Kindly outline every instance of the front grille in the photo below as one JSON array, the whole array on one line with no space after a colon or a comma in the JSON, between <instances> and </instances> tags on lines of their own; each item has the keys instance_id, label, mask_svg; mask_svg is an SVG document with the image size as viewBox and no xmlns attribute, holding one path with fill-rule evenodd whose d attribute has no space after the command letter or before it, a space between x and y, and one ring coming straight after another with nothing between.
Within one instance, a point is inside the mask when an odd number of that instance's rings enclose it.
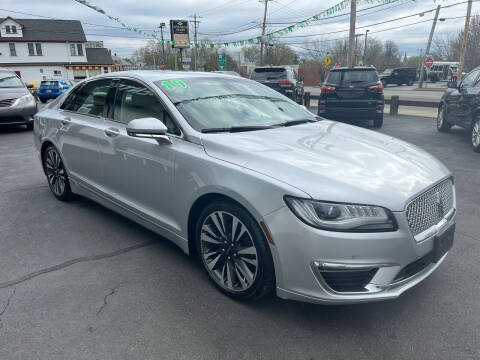
<instances>
[{"instance_id":1,"label":"front grille","mask_svg":"<svg viewBox=\"0 0 480 360\"><path fill-rule=\"evenodd\" d=\"M328 286L332 289L337 292L359 292L366 291L365 287L371 280L377 271L379 269L376 268L372 269L350 271L348 270L332 271L320 271L321 275Z\"/></svg>"},{"instance_id":2,"label":"front grille","mask_svg":"<svg viewBox=\"0 0 480 360\"><path fill-rule=\"evenodd\" d=\"M12 105L17 99L18 98L13 98L9 99L6 99L0 100L0 107L7 107Z\"/></svg>"},{"instance_id":3,"label":"front grille","mask_svg":"<svg viewBox=\"0 0 480 360\"><path fill-rule=\"evenodd\" d=\"M409 203L406 210L406 214L409 226L414 236L428 229L432 226L438 224L453 207L453 184L451 179L447 179L426 191L418 196Z\"/></svg>"}]
</instances>

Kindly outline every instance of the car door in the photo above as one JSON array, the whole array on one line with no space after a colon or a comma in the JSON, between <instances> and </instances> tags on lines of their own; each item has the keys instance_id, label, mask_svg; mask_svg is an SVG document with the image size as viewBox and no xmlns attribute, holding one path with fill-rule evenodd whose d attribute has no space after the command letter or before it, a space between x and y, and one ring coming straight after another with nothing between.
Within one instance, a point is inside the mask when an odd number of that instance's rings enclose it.
<instances>
[{"instance_id":1,"label":"car door","mask_svg":"<svg viewBox=\"0 0 480 360\"><path fill-rule=\"evenodd\" d=\"M471 102L475 100L471 89L475 83L480 73L480 70L474 70L465 76L457 89L449 89L445 101L447 108L447 114L449 122L464 126L470 120Z\"/></svg>"},{"instance_id":2,"label":"car door","mask_svg":"<svg viewBox=\"0 0 480 360\"><path fill-rule=\"evenodd\" d=\"M107 197L113 202L143 217L156 224L171 230L179 230L179 225L174 222L171 209L174 205L175 197L173 193L173 185L176 149L179 141L183 141L180 137L181 133L162 103L154 91L142 83L129 79L120 79L113 88L108 97L108 110L107 117L103 125L102 139L99 143L101 156L102 180L102 186ZM152 117L164 122L167 127L171 143L160 143L153 139L132 137L127 134L126 129L129 122L137 118Z\"/></svg>"},{"instance_id":3,"label":"car door","mask_svg":"<svg viewBox=\"0 0 480 360\"><path fill-rule=\"evenodd\" d=\"M89 188L98 188L100 181L100 175L99 162L100 156L98 142L103 136L102 126L106 96L111 83L111 79L102 79L88 82L70 94L60 108L59 115L60 128L58 134L58 143L65 163L69 172L69 176L75 181Z\"/></svg>"},{"instance_id":4,"label":"car door","mask_svg":"<svg viewBox=\"0 0 480 360\"><path fill-rule=\"evenodd\" d=\"M479 78L480 70L474 70L468 75L472 74L473 82L468 84L464 87L460 87L460 96L458 106L458 123L463 127L470 130L471 123L473 116L473 112L475 109L476 99L479 93L478 78Z\"/></svg>"}]
</instances>

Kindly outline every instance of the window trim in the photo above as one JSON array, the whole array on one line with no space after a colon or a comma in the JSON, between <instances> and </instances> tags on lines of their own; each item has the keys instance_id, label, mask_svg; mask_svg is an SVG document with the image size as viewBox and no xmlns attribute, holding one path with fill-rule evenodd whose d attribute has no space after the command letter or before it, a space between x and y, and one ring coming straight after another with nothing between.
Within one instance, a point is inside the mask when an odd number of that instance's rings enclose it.
<instances>
[{"instance_id":1,"label":"window trim","mask_svg":"<svg viewBox=\"0 0 480 360\"><path fill-rule=\"evenodd\" d=\"M31 43L27 43L28 55L31 56L35 56L35 47L33 42ZM30 51L30 46L31 44L32 54Z\"/></svg>"},{"instance_id":2,"label":"window trim","mask_svg":"<svg viewBox=\"0 0 480 360\"><path fill-rule=\"evenodd\" d=\"M6 34L10 34L12 33L11 31L11 27L10 25L6 25L5 28Z\"/></svg>"},{"instance_id":3,"label":"window trim","mask_svg":"<svg viewBox=\"0 0 480 360\"><path fill-rule=\"evenodd\" d=\"M10 56L18 56L16 50L16 44L15 42L11 42L10 44L9 42L9 46ZM13 49L13 53L12 55L12 51ZM13 44L13 48L12 46Z\"/></svg>"},{"instance_id":4,"label":"window trim","mask_svg":"<svg viewBox=\"0 0 480 360\"><path fill-rule=\"evenodd\" d=\"M42 44L37 42L38 43L34 43L35 50L36 56L43 56L43 53ZM40 53L39 55L38 49L40 49Z\"/></svg>"},{"instance_id":5,"label":"window trim","mask_svg":"<svg viewBox=\"0 0 480 360\"><path fill-rule=\"evenodd\" d=\"M163 100L153 88L141 80L125 76L118 77L112 78L112 85L114 82L114 80L118 80L115 84L116 89L114 94L112 108L111 117L105 117L106 120L121 124L126 127L128 124L113 119L114 112L113 110L115 105L115 101L118 89L118 85L121 80L129 80L137 83L149 89L160 102L165 110L168 114L174 123L177 128L180 132L180 135L178 135L167 132L167 136L173 136L177 138L184 139L184 132L182 128L179 124L177 120L172 114L168 108ZM158 119L159 120L163 122L162 120ZM107 99L108 101L108 94Z\"/></svg>"}]
</instances>

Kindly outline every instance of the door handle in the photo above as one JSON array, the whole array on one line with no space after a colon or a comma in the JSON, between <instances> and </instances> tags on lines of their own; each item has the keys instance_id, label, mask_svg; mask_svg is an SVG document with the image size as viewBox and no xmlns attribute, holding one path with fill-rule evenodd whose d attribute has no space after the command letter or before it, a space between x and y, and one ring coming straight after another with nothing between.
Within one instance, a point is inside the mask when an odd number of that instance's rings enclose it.
<instances>
[{"instance_id":1,"label":"door handle","mask_svg":"<svg viewBox=\"0 0 480 360\"><path fill-rule=\"evenodd\" d=\"M67 124L71 123L71 118L69 117L65 117L65 118L61 120L62 124L65 125L69 125Z\"/></svg>"},{"instance_id":2,"label":"door handle","mask_svg":"<svg viewBox=\"0 0 480 360\"><path fill-rule=\"evenodd\" d=\"M120 133L118 129L114 128L107 128L104 132L106 136L111 137L115 137L119 135Z\"/></svg>"}]
</instances>

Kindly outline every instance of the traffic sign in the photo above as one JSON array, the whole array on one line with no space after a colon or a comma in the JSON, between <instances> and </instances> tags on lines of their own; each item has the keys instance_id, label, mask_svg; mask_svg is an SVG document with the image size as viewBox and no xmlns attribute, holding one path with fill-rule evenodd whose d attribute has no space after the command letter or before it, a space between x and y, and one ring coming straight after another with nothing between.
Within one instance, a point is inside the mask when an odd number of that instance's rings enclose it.
<instances>
[{"instance_id":1,"label":"traffic sign","mask_svg":"<svg viewBox=\"0 0 480 360\"><path fill-rule=\"evenodd\" d=\"M424 64L427 68L431 68L434 62L434 59L431 57L427 57L424 62Z\"/></svg>"},{"instance_id":2,"label":"traffic sign","mask_svg":"<svg viewBox=\"0 0 480 360\"><path fill-rule=\"evenodd\" d=\"M332 60L331 57L327 56L325 58L324 56L323 62L325 66L325 68L328 68L331 63Z\"/></svg>"},{"instance_id":3,"label":"traffic sign","mask_svg":"<svg viewBox=\"0 0 480 360\"><path fill-rule=\"evenodd\" d=\"M226 66L226 54L218 54L217 59L218 64L219 68L219 70L225 70Z\"/></svg>"},{"instance_id":4,"label":"traffic sign","mask_svg":"<svg viewBox=\"0 0 480 360\"><path fill-rule=\"evenodd\" d=\"M341 63L340 62L336 62L335 65L335 67L341 67Z\"/></svg>"}]
</instances>

